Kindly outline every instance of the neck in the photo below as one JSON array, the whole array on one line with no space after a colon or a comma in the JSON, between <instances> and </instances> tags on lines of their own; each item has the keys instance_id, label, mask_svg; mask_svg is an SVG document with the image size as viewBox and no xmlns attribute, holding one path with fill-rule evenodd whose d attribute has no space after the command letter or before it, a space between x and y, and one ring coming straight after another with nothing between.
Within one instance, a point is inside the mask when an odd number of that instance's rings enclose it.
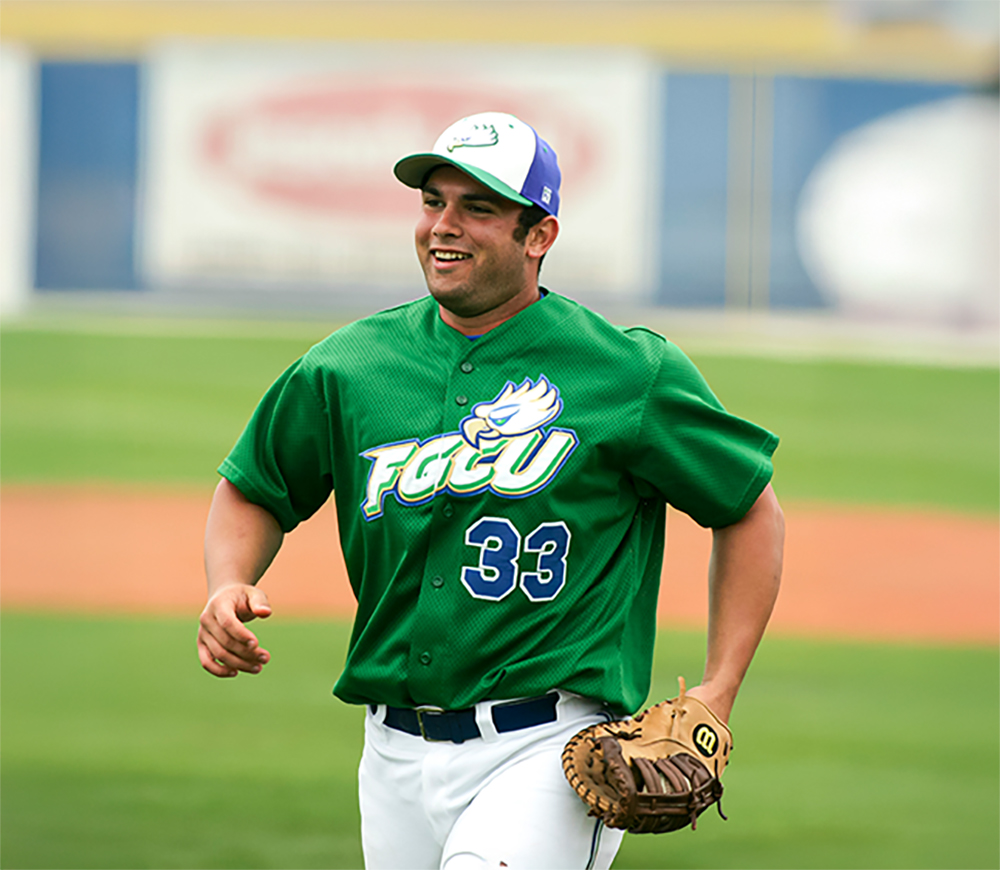
<instances>
[{"instance_id":1,"label":"neck","mask_svg":"<svg viewBox=\"0 0 1000 870\"><path fill-rule=\"evenodd\" d=\"M485 334L508 320L541 298L542 297L536 284L496 308L471 317L463 317L450 311L439 304L440 316L445 323L465 335L474 336Z\"/></svg>"}]
</instances>

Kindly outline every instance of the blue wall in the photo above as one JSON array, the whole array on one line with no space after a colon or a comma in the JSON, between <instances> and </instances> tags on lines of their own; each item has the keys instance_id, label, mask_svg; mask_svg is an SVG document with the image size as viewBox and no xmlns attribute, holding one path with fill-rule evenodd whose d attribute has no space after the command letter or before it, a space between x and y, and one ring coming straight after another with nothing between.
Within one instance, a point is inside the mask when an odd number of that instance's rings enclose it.
<instances>
[{"instance_id":1,"label":"blue wall","mask_svg":"<svg viewBox=\"0 0 1000 870\"><path fill-rule=\"evenodd\" d=\"M658 259L660 270L656 298L660 304L676 306L722 306L725 296L728 152L729 77L724 75L667 73L664 94L661 165L662 196ZM823 304L798 255L795 238L797 203L805 181L822 156L841 135L886 113L967 92L953 85L857 80L812 79L776 76L773 83L773 155L771 200L770 303L775 307L811 307Z\"/></svg>"},{"instance_id":2,"label":"blue wall","mask_svg":"<svg viewBox=\"0 0 1000 870\"><path fill-rule=\"evenodd\" d=\"M663 126L661 225L658 232L660 274L658 302L676 306L721 306L725 295L729 79L727 75L669 74L664 90L665 102L661 115Z\"/></svg>"},{"instance_id":3,"label":"blue wall","mask_svg":"<svg viewBox=\"0 0 1000 870\"><path fill-rule=\"evenodd\" d=\"M140 65L133 63L47 63L41 63L38 199L37 206L36 286L40 289L136 289L141 284L136 268L139 89ZM677 306L721 306L725 296L730 77L724 74L666 73L660 117L662 149L660 160L661 223L656 232L658 272L655 300L661 304ZM770 301L776 307L821 306L821 298L804 270L795 245L795 220L799 195L813 167L836 140L845 133L888 112L962 93L963 87L921 83L799 78L788 76L773 79L773 155L771 205Z\"/></svg>"},{"instance_id":4,"label":"blue wall","mask_svg":"<svg viewBox=\"0 0 1000 870\"><path fill-rule=\"evenodd\" d=\"M138 287L134 254L136 211L138 85L139 69L135 63L45 63L40 68L39 154L36 241L36 287L40 289L130 289Z\"/></svg>"}]
</instances>

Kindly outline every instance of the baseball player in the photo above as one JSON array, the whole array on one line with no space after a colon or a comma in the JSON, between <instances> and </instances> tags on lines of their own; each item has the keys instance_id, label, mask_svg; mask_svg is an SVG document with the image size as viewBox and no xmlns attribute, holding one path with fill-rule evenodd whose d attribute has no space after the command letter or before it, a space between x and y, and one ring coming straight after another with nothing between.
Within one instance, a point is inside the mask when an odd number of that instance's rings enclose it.
<instances>
[{"instance_id":1,"label":"baseball player","mask_svg":"<svg viewBox=\"0 0 1000 870\"><path fill-rule=\"evenodd\" d=\"M201 617L197 648L203 668L220 678L260 672L270 657L244 623L272 612L258 582L288 533L334 494L345 561L358 606L346 662L333 694L365 710L365 746L358 773L363 847L368 868L609 867L623 835L590 817L559 767L562 748L580 728L636 712L649 691L667 502L714 530L707 660L702 684L689 690L725 721L771 612L779 581L784 521L769 483L777 437L727 412L680 349L645 327L619 328L568 298L538 286L541 261L558 237L560 175L555 152L531 127L511 115L484 112L449 126L430 151L402 158L393 170L402 183L421 192L415 246L430 295L345 326L312 348L273 383L224 464L205 532L209 600Z\"/></svg>"}]
</instances>

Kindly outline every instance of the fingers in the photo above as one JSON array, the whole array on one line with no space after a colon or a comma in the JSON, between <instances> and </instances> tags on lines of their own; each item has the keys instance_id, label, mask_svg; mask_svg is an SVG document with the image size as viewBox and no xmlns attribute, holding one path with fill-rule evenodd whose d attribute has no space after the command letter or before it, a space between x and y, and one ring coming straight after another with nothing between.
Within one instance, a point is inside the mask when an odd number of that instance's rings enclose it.
<instances>
[{"instance_id":1,"label":"fingers","mask_svg":"<svg viewBox=\"0 0 1000 870\"><path fill-rule=\"evenodd\" d=\"M197 642L199 659L203 667L215 676L224 677L236 676L240 672L258 674L270 658L270 653L259 647L257 638L243 623L258 617L265 618L272 613L266 595L255 587L237 585L222 588L212 596L201 615Z\"/></svg>"},{"instance_id":2,"label":"fingers","mask_svg":"<svg viewBox=\"0 0 1000 870\"><path fill-rule=\"evenodd\" d=\"M209 644L199 635L197 647L199 659L203 668L210 673L219 677L234 677L238 674L238 670L216 659L211 650Z\"/></svg>"},{"instance_id":3,"label":"fingers","mask_svg":"<svg viewBox=\"0 0 1000 870\"><path fill-rule=\"evenodd\" d=\"M269 659L267 651L257 648L251 650L246 648L233 652L224 648L210 633L199 630L198 645L199 659L204 669L218 677L235 677L240 672L255 674L260 672Z\"/></svg>"},{"instance_id":4,"label":"fingers","mask_svg":"<svg viewBox=\"0 0 1000 870\"><path fill-rule=\"evenodd\" d=\"M247 592L247 602L248 610L253 615L244 621L257 617L262 618L266 618L271 615L271 608L266 595L262 590L256 587L251 587Z\"/></svg>"},{"instance_id":5,"label":"fingers","mask_svg":"<svg viewBox=\"0 0 1000 870\"><path fill-rule=\"evenodd\" d=\"M260 589L251 585L233 585L221 588L210 598L206 608L206 612L212 611L218 620L232 636L244 642L256 641L255 635L242 624L259 617L266 618L272 613L266 594Z\"/></svg>"}]
</instances>

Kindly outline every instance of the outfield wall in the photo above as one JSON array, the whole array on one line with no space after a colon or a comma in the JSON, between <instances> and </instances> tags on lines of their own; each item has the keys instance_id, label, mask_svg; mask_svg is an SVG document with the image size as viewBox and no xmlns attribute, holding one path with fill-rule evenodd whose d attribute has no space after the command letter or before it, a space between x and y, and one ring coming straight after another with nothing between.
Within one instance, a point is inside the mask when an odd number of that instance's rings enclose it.
<instances>
[{"instance_id":1,"label":"outfield wall","mask_svg":"<svg viewBox=\"0 0 1000 870\"><path fill-rule=\"evenodd\" d=\"M998 289L998 144L996 95L966 70L950 76L905 70L790 71L788 63L722 61L704 44L705 64L676 60L652 49L651 35L632 34L631 44L529 46L506 44L226 38L149 39L127 57L54 57L36 33L36 54L21 54L19 75L4 74L31 108L18 124L36 159L4 175L18 178L38 164L33 197L23 203L25 233L3 232L4 244L23 251L22 281L36 291L127 290L235 293L257 290L281 299L306 290L404 299L422 291L410 240L415 200L391 175L390 166L403 152L426 147L452 119L486 108L509 110L534 123L559 151L564 171L562 237L546 262L545 281L570 295L611 298L633 304L742 310L833 309L890 315L901 311L964 322L996 321ZM789 46L757 35L759 52L778 58ZM733 11L715 25L726 33Z\"/></svg>"},{"instance_id":2,"label":"outfield wall","mask_svg":"<svg viewBox=\"0 0 1000 870\"><path fill-rule=\"evenodd\" d=\"M31 290L35 285L33 266L36 162L37 144L37 118L36 64L30 53L20 46L4 46L0 56L0 314L22 311L29 305Z\"/></svg>"}]
</instances>

